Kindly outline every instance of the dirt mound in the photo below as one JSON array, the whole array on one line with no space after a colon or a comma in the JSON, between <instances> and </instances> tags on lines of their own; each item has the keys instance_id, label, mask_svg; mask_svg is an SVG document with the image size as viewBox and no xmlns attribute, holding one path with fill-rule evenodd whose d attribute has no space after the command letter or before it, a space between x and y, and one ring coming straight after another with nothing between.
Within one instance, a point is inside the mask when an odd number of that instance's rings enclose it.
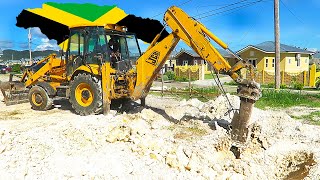
<instances>
[{"instance_id":1,"label":"dirt mound","mask_svg":"<svg viewBox=\"0 0 320 180\"><path fill-rule=\"evenodd\" d=\"M137 105L130 110L121 114L90 116L78 116L69 111L65 107L55 108L46 112L31 111L29 104L24 104L7 107L0 103L0 112L7 117L0 120L0 173L3 178L45 178L49 176L59 179L100 178L167 178L192 179L196 178L215 179L288 179L293 178L320 179L320 128L293 120L284 112L254 109L250 127L252 133L248 143L241 154L241 158L237 159L232 150L232 143L230 139L230 124L233 114L226 113L230 108L225 98L221 96L214 100L204 103L196 99L178 101L171 98L162 98L148 95L147 102L148 107L143 109ZM239 108L239 97L228 95L234 108Z\"/></svg>"}]
</instances>

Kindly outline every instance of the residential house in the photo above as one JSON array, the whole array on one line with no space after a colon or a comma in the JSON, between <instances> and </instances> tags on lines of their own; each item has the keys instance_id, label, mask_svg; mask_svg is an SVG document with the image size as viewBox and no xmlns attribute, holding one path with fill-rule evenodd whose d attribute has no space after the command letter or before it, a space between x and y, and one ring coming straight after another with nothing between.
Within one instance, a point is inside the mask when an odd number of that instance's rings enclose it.
<instances>
[{"instance_id":1,"label":"residential house","mask_svg":"<svg viewBox=\"0 0 320 180\"><path fill-rule=\"evenodd\" d=\"M164 72L170 71L168 70L174 71L174 67L176 66L176 61L175 57L177 53L176 51L172 51L172 52L169 56L168 60L165 62L164 67Z\"/></svg>"},{"instance_id":2,"label":"residential house","mask_svg":"<svg viewBox=\"0 0 320 180\"><path fill-rule=\"evenodd\" d=\"M313 54L311 60L310 58L310 63L308 64L316 64L318 67L320 64L320 52L315 52L315 54Z\"/></svg>"},{"instance_id":3,"label":"residential house","mask_svg":"<svg viewBox=\"0 0 320 180\"><path fill-rule=\"evenodd\" d=\"M188 50L182 49L175 55L176 63L178 66L191 65L195 65L204 64L206 65L205 70L210 73L212 66L209 64L204 60L196 53L192 50ZM225 50L219 49L217 49L220 54L231 64L234 64L235 60L234 61L235 57L234 56Z\"/></svg>"},{"instance_id":4,"label":"residential house","mask_svg":"<svg viewBox=\"0 0 320 180\"><path fill-rule=\"evenodd\" d=\"M204 60L196 53L192 50L189 50L181 49L175 56L177 66L192 65L205 64Z\"/></svg>"},{"instance_id":5,"label":"residential house","mask_svg":"<svg viewBox=\"0 0 320 180\"><path fill-rule=\"evenodd\" d=\"M275 43L272 41L268 41L255 45L249 45L242 49L237 52L240 57L247 60L251 63L256 67L258 71L273 72L275 71ZM280 44L280 71L288 73L300 73L304 71L309 71L309 59L312 54L312 52L295 47L283 44Z\"/></svg>"}]
</instances>

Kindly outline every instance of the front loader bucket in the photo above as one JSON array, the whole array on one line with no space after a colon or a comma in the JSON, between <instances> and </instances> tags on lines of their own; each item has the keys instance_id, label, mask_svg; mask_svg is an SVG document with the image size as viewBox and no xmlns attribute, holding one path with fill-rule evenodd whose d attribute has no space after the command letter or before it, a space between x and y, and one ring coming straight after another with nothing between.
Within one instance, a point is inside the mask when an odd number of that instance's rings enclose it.
<instances>
[{"instance_id":1,"label":"front loader bucket","mask_svg":"<svg viewBox=\"0 0 320 180\"><path fill-rule=\"evenodd\" d=\"M28 98L28 91L30 91L26 88L25 87L24 83L17 81L11 81L7 82L0 82L0 89L2 93L4 98L4 102L7 106L12 105L23 103L25 103L29 101Z\"/></svg>"}]
</instances>

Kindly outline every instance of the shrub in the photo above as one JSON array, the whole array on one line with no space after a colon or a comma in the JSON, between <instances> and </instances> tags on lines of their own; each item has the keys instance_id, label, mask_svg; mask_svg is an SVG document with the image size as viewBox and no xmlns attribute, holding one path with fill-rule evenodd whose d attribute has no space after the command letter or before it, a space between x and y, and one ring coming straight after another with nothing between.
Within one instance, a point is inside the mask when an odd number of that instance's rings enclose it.
<instances>
[{"instance_id":1,"label":"shrub","mask_svg":"<svg viewBox=\"0 0 320 180\"><path fill-rule=\"evenodd\" d=\"M168 71L163 74L166 75L168 78L168 80L174 80L175 78L175 73L172 71Z\"/></svg>"},{"instance_id":2,"label":"shrub","mask_svg":"<svg viewBox=\"0 0 320 180\"><path fill-rule=\"evenodd\" d=\"M168 76L164 74L163 76L163 80L166 81L170 80L169 79Z\"/></svg>"},{"instance_id":3,"label":"shrub","mask_svg":"<svg viewBox=\"0 0 320 180\"><path fill-rule=\"evenodd\" d=\"M304 87L305 86L301 83L296 82L296 83L293 84L293 88L297 90L302 90Z\"/></svg>"},{"instance_id":4,"label":"shrub","mask_svg":"<svg viewBox=\"0 0 320 180\"><path fill-rule=\"evenodd\" d=\"M286 84L281 84L280 87L280 89L287 89L288 88Z\"/></svg>"},{"instance_id":5,"label":"shrub","mask_svg":"<svg viewBox=\"0 0 320 180\"><path fill-rule=\"evenodd\" d=\"M267 88L274 88L275 86L275 84L273 83L269 83L268 85L267 83Z\"/></svg>"},{"instance_id":6,"label":"shrub","mask_svg":"<svg viewBox=\"0 0 320 180\"><path fill-rule=\"evenodd\" d=\"M12 72L16 73L20 73L21 71L21 65L19 64L15 64L11 66L12 70Z\"/></svg>"},{"instance_id":7,"label":"shrub","mask_svg":"<svg viewBox=\"0 0 320 180\"><path fill-rule=\"evenodd\" d=\"M175 81L182 82L188 82L189 81L188 78L184 77L177 77L176 76Z\"/></svg>"}]
</instances>

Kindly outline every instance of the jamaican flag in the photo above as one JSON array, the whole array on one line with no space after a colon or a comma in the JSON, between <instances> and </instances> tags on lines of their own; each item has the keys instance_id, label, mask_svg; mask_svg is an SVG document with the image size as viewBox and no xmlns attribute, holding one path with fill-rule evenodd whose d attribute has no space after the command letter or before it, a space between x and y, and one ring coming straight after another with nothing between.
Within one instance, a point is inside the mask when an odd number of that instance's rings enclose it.
<instances>
[{"instance_id":1,"label":"jamaican flag","mask_svg":"<svg viewBox=\"0 0 320 180\"><path fill-rule=\"evenodd\" d=\"M94 4L87 3L83 4L69 3L61 3L47 2L42 5L42 8L28 9L24 9L17 17L17 21L16 26L24 28L39 27L42 33L46 35L50 39L58 40L57 41L59 45L68 38L69 32L69 28L72 27L84 25L95 25L116 24L127 27L129 32L137 33L137 38L149 43L150 43L157 34L163 29L163 25L157 20L146 18L137 17L132 14L126 14L125 11L119 8L115 5L105 5L101 6ZM164 31L159 40L161 40L168 35L168 31Z\"/></svg>"}]
</instances>

